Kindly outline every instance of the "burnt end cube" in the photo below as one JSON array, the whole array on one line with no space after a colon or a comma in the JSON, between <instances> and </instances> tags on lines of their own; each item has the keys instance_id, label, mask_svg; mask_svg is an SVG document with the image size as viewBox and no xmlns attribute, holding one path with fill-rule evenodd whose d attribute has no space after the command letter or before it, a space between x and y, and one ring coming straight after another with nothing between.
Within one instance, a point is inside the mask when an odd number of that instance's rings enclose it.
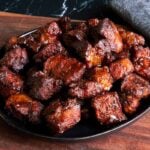
<instances>
[{"instance_id":1,"label":"burnt end cube","mask_svg":"<svg viewBox=\"0 0 150 150\"><path fill-rule=\"evenodd\" d=\"M92 81L95 81L99 83L100 84L101 84L103 90L105 91L109 91L112 86L113 82L113 79L109 71L109 68L106 66L102 67L101 68L99 67L95 67L95 68L91 70L90 77Z\"/></svg>"},{"instance_id":2,"label":"burnt end cube","mask_svg":"<svg viewBox=\"0 0 150 150\"><path fill-rule=\"evenodd\" d=\"M11 69L12 69L17 72L18 72L24 68L25 66L29 61L27 50L24 48L19 47L21 46L16 46L16 47L11 49L5 53L4 57L0 60L0 64L6 66Z\"/></svg>"},{"instance_id":3,"label":"burnt end cube","mask_svg":"<svg viewBox=\"0 0 150 150\"><path fill-rule=\"evenodd\" d=\"M149 80L150 80L150 49L147 47L145 48L141 46L137 46L139 47L135 47L134 51L134 55L133 59L134 63L135 72L140 75Z\"/></svg>"},{"instance_id":4,"label":"burnt end cube","mask_svg":"<svg viewBox=\"0 0 150 150\"><path fill-rule=\"evenodd\" d=\"M73 30L72 30L68 32L63 35L63 40L66 45L70 48L73 49L72 52L75 53L86 63L87 67L91 68L92 66L96 66L101 64L104 57L103 51L99 49L99 48L95 46L96 47L92 47L92 45L88 42L86 38L87 38L85 33L81 30L77 29Z\"/></svg>"},{"instance_id":5,"label":"burnt end cube","mask_svg":"<svg viewBox=\"0 0 150 150\"><path fill-rule=\"evenodd\" d=\"M148 58L140 58L134 62L134 64L135 72L149 80L150 80L150 57Z\"/></svg>"},{"instance_id":6,"label":"burnt end cube","mask_svg":"<svg viewBox=\"0 0 150 150\"><path fill-rule=\"evenodd\" d=\"M51 36L57 36L61 34L62 34L62 32L59 26L58 22L54 21L49 22L51 23L46 24L44 28L43 28L45 32L46 32Z\"/></svg>"},{"instance_id":7,"label":"burnt end cube","mask_svg":"<svg viewBox=\"0 0 150 150\"><path fill-rule=\"evenodd\" d=\"M119 100L119 96L118 96L117 92L106 92L101 95L97 96L94 99L93 97L92 104L93 108L94 108L97 120L102 124L106 125L120 122L127 119L126 118L126 117L122 111L122 107Z\"/></svg>"},{"instance_id":8,"label":"burnt end cube","mask_svg":"<svg viewBox=\"0 0 150 150\"><path fill-rule=\"evenodd\" d=\"M41 111L43 110L44 106L39 102L32 99L28 96L24 94L14 94L16 95L12 95L6 100L6 104L5 108L10 112L11 112L12 115L22 121L25 120L23 121L28 121L35 124L40 123L41 119Z\"/></svg>"},{"instance_id":9,"label":"burnt end cube","mask_svg":"<svg viewBox=\"0 0 150 150\"><path fill-rule=\"evenodd\" d=\"M48 59L47 60L44 64L44 72L55 77L55 78L60 79L67 85L71 83L71 82L75 82L81 79L81 78L85 71L86 66L74 58L72 58L65 56L61 55L57 55L52 57L51 57Z\"/></svg>"},{"instance_id":10,"label":"burnt end cube","mask_svg":"<svg viewBox=\"0 0 150 150\"><path fill-rule=\"evenodd\" d=\"M43 113L43 115L47 124L47 125L51 130L54 133L62 133L71 128L79 122L81 117L81 111L80 104L76 101L78 100L69 98L65 101L57 100L53 102L50 103L49 106L47 106Z\"/></svg>"},{"instance_id":11,"label":"burnt end cube","mask_svg":"<svg viewBox=\"0 0 150 150\"><path fill-rule=\"evenodd\" d=\"M86 64L88 68L91 68L97 66L101 66L103 62L104 58L104 53L100 50L96 48L92 48L92 49L89 50L91 51L87 51L85 59L86 59Z\"/></svg>"},{"instance_id":12,"label":"burnt end cube","mask_svg":"<svg viewBox=\"0 0 150 150\"><path fill-rule=\"evenodd\" d=\"M17 39L17 43L20 45L25 47L31 51L29 52L36 53L40 50L40 49L42 45L42 42L40 41L41 35L41 30L39 29L34 32L28 35L22 37L18 37Z\"/></svg>"},{"instance_id":13,"label":"burnt end cube","mask_svg":"<svg viewBox=\"0 0 150 150\"><path fill-rule=\"evenodd\" d=\"M69 95L73 96L71 97L76 97L80 99L85 99L93 97L102 92L102 85L95 81L94 81L83 80L79 81L79 83L75 83L71 85L69 91Z\"/></svg>"},{"instance_id":14,"label":"burnt end cube","mask_svg":"<svg viewBox=\"0 0 150 150\"><path fill-rule=\"evenodd\" d=\"M140 98L135 97L137 96L131 95L127 95L126 93L122 93L121 96L121 101L124 112L129 115L133 114L135 111L136 113L136 111L140 105Z\"/></svg>"},{"instance_id":15,"label":"burnt end cube","mask_svg":"<svg viewBox=\"0 0 150 150\"><path fill-rule=\"evenodd\" d=\"M130 31L130 30L122 26L118 25L116 25L118 30L123 42L124 46L123 45L124 49L130 49L135 46L143 45L145 44L145 40L143 36L140 35Z\"/></svg>"},{"instance_id":16,"label":"burnt end cube","mask_svg":"<svg viewBox=\"0 0 150 150\"><path fill-rule=\"evenodd\" d=\"M67 55L67 51L65 49L59 41L55 41L54 43L50 43L44 46L38 53L34 55L34 58L35 62L42 62L46 60L51 56L53 56L60 53L61 54Z\"/></svg>"},{"instance_id":17,"label":"burnt end cube","mask_svg":"<svg viewBox=\"0 0 150 150\"><path fill-rule=\"evenodd\" d=\"M112 76L114 79L115 80L121 79L122 78L135 70L134 69L132 62L127 58L123 58L123 59L118 60L110 64L110 72Z\"/></svg>"},{"instance_id":18,"label":"burnt end cube","mask_svg":"<svg viewBox=\"0 0 150 150\"><path fill-rule=\"evenodd\" d=\"M137 46L135 46L134 49L133 60L135 61L139 59L140 58L144 58L147 57L145 58L150 57L150 51L149 47Z\"/></svg>"},{"instance_id":19,"label":"burnt end cube","mask_svg":"<svg viewBox=\"0 0 150 150\"><path fill-rule=\"evenodd\" d=\"M71 40L71 42L69 36L68 39L65 39L65 45L67 40L67 42L69 47L75 50L75 53L84 61L88 68L90 68L94 66L101 65L101 64L103 60L104 56L103 52L99 50L100 49L96 47L92 47L92 45L86 40L84 40L82 36L80 36L82 37L78 36L78 40Z\"/></svg>"},{"instance_id":20,"label":"burnt end cube","mask_svg":"<svg viewBox=\"0 0 150 150\"><path fill-rule=\"evenodd\" d=\"M43 45L50 44L48 43L53 43L58 40L60 36L62 33L62 32L59 26L58 22L54 21L51 21L51 22L47 24L43 27L42 26L39 30L38 28L40 35L39 42Z\"/></svg>"},{"instance_id":21,"label":"burnt end cube","mask_svg":"<svg viewBox=\"0 0 150 150\"><path fill-rule=\"evenodd\" d=\"M134 73L127 75L124 79L121 86L121 90L122 92L128 94L126 95L130 95L136 97L140 99L146 97L150 95L150 83L138 75L137 75Z\"/></svg>"},{"instance_id":22,"label":"burnt end cube","mask_svg":"<svg viewBox=\"0 0 150 150\"><path fill-rule=\"evenodd\" d=\"M91 30L93 33L93 38L97 40L94 41L98 41L102 39L106 39L110 46L110 50L117 53L121 52L123 50L123 46L122 39L119 33L115 24L107 18L102 20L101 20L97 26L93 27L93 30Z\"/></svg>"},{"instance_id":23,"label":"burnt end cube","mask_svg":"<svg viewBox=\"0 0 150 150\"><path fill-rule=\"evenodd\" d=\"M49 99L62 88L62 81L58 79L53 78L53 77L46 76L43 72L39 71L34 73L28 77L28 84L27 86L29 90L28 90L30 95L33 97L42 101L48 100Z\"/></svg>"},{"instance_id":24,"label":"burnt end cube","mask_svg":"<svg viewBox=\"0 0 150 150\"><path fill-rule=\"evenodd\" d=\"M4 67L0 67L0 95L4 97L7 97L14 94L19 93L23 90L23 80L19 77L21 76L19 76L8 69L7 67L3 66Z\"/></svg>"},{"instance_id":25,"label":"burnt end cube","mask_svg":"<svg viewBox=\"0 0 150 150\"><path fill-rule=\"evenodd\" d=\"M94 66L101 65L104 58L104 54L103 52L98 49L100 48L95 47L91 47L93 46L86 41L80 41L78 42L74 42L74 46L77 53L89 69L90 68Z\"/></svg>"},{"instance_id":26,"label":"burnt end cube","mask_svg":"<svg viewBox=\"0 0 150 150\"><path fill-rule=\"evenodd\" d=\"M28 35L20 37L17 39L17 43L20 45L22 45L26 47L32 51L34 53L35 53L39 52L40 48L44 45L51 43L54 43L54 41L58 40L59 35L63 33L62 32L57 22L55 21L53 21L47 24L43 27L39 28L35 31L32 33Z\"/></svg>"}]
</instances>

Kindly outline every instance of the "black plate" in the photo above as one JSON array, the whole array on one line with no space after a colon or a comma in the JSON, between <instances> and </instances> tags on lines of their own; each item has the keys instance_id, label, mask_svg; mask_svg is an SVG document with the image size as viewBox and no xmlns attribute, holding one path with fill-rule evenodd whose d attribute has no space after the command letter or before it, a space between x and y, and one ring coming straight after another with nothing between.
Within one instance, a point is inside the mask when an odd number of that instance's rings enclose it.
<instances>
[{"instance_id":1,"label":"black plate","mask_svg":"<svg viewBox=\"0 0 150 150\"><path fill-rule=\"evenodd\" d=\"M6 111L4 109L4 104L0 103L0 117L4 120L10 125L15 128L26 133L40 137L41 137L53 140L58 140L62 141L64 140L68 140L72 141L89 139L95 137L100 136L113 132L126 126L133 122L142 116L147 112L150 110L150 101L148 100L149 98L142 101L141 105L135 114L129 117L128 116L128 120L120 123L116 125L107 127L101 126L99 124L92 121L81 122L78 124L73 128L61 135L58 135L54 136L50 135L47 129L43 126L39 126L35 128L35 127L28 124L23 123L12 117L8 115ZM108 17L112 19L114 21L118 23L124 24L124 20L123 22L122 19L118 17L114 13L107 11L103 17ZM31 33L37 31L35 30L34 30L21 35L22 37L27 35Z\"/></svg>"}]
</instances>

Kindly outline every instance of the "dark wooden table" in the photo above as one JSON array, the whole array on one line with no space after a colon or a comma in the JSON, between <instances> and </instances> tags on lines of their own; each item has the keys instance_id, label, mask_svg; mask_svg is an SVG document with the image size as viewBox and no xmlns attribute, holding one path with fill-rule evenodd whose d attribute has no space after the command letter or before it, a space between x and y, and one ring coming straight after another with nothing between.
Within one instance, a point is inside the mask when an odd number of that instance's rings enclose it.
<instances>
[{"instance_id":1,"label":"dark wooden table","mask_svg":"<svg viewBox=\"0 0 150 150\"><path fill-rule=\"evenodd\" d=\"M7 125L4 121L0 119L0 150L150 150L150 112L147 113L147 114L137 121L131 125L127 127L109 135L86 141L76 142L53 142L49 140L39 138L28 135L20 132ZM8 13L0 12L0 45L3 45L9 37L13 35L17 35L35 28L45 24L46 23L51 20L50 18L40 17L28 16L17 14Z\"/></svg>"}]
</instances>

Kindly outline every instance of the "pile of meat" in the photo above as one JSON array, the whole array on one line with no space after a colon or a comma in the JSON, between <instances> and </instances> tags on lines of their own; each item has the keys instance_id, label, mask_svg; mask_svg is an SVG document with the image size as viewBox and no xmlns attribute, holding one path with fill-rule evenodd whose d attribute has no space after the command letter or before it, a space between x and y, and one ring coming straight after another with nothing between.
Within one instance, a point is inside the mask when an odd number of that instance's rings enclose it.
<instances>
[{"instance_id":1,"label":"pile of meat","mask_svg":"<svg viewBox=\"0 0 150 150\"><path fill-rule=\"evenodd\" d=\"M22 37L12 37L6 45L4 56L0 59L0 95L5 99L5 109L14 117L32 124L44 123L54 133L62 133L74 126L82 120L94 118L102 125L110 125L118 123L127 119L128 116L136 112L140 105L141 101L150 95L150 49L146 46L144 38L140 35L133 32L129 29L123 26L113 23L110 19L106 18L101 20L97 19L91 19L84 22L73 22L67 17L63 17L56 21L53 21L38 29L34 32Z\"/></svg>"}]
</instances>

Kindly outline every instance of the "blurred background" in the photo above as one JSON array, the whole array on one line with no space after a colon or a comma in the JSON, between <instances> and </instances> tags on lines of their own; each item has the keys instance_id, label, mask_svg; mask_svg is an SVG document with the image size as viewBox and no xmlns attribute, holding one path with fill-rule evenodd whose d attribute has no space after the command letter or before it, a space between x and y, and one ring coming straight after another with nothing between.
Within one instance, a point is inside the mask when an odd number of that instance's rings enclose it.
<instances>
[{"instance_id":1,"label":"blurred background","mask_svg":"<svg viewBox=\"0 0 150 150\"><path fill-rule=\"evenodd\" d=\"M96 17L100 17L103 16L104 9L103 5L107 6L108 0L0 0L0 11L12 12L26 14L28 15L45 16L60 17L65 15L69 16L74 19L86 19L90 18L94 16Z\"/></svg>"}]
</instances>

